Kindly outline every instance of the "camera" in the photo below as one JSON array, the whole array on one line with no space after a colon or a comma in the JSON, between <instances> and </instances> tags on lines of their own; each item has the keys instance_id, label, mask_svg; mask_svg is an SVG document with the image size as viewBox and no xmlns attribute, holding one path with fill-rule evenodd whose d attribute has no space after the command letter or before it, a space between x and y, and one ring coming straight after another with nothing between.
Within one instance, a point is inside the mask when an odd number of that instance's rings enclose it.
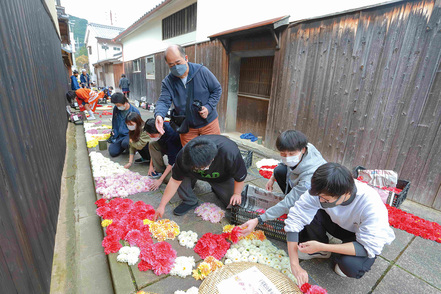
<instances>
[{"instance_id":1,"label":"camera","mask_svg":"<svg viewBox=\"0 0 441 294\"><path fill-rule=\"evenodd\" d=\"M196 99L193 103L193 106L199 111L203 110L202 109L202 105L203 106L201 101L197 100Z\"/></svg>"}]
</instances>

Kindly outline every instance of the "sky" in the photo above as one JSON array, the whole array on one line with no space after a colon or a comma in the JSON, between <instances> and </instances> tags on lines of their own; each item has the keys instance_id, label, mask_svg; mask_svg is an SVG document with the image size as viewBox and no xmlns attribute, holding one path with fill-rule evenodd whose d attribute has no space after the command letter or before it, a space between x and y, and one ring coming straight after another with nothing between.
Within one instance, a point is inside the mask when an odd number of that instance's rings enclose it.
<instances>
[{"instance_id":1,"label":"sky","mask_svg":"<svg viewBox=\"0 0 441 294\"><path fill-rule=\"evenodd\" d=\"M109 12L112 11L113 19L114 19L113 24L115 26L126 28L132 24L144 14L163 1L164 0L61 0L61 5L64 6L67 14L86 19L90 22L108 25L111 25L109 16Z\"/></svg>"}]
</instances>

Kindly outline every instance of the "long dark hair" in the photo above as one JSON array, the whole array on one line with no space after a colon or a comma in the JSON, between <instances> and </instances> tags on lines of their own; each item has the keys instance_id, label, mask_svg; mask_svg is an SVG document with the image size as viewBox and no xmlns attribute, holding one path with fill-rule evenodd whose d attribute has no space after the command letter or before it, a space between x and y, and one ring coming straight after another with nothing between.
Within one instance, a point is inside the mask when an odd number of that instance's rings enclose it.
<instances>
[{"instance_id":1,"label":"long dark hair","mask_svg":"<svg viewBox=\"0 0 441 294\"><path fill-rule=\"evenodd\" d=\"M139 140L140 134L144 126L144 122L139 114L135 112L131 112L126 116L125 123L132 122L136 123L136 128L134 131L130 131L129 129L129 135L130 139L135 142Z\"/></svg>"}]
</instances>

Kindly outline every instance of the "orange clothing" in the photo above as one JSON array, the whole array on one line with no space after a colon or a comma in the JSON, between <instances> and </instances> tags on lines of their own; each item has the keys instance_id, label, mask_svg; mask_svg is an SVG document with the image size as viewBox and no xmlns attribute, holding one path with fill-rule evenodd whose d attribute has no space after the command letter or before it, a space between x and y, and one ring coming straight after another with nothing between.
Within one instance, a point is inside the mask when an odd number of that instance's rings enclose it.
<instances>
[{"instance_id":1,"label":"orange clothing","mask_svg":"<svg viewBox=\"0 0 441 294\"><path fill-rule=\"evenodd\" d=\"M97 106L98 99L99 97L98 93L89 89L85 88L80 88L82 89L79 89L75 92L77 97L78 104L80 105L80 110L84 112L84 108L82 104L83 102L87 104L89 104L91 110L94 112Z\"/></svg>"},{"instance_id":2,"label":"orange clothing","mask_svg":"<svg viewBox=\"0 0 441 294\"><path fill-rule=\"evenodd\" d=\"M198 129L190 128L188 133L180 134L181 145L184 146L192 139L201 135L211 135L215 134L220 135L220 130L218 118L217 118L207 125L203 127Z\"/></svg>"}]
</instances>

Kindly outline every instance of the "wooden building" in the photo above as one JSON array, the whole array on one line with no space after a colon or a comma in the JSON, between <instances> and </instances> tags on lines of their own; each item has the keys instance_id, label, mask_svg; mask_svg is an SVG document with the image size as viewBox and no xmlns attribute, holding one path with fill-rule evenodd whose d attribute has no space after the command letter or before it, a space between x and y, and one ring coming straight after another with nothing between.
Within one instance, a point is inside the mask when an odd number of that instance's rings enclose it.
<instances>
[{"instance_id":1,"label":"wooden building","mask_svg":"<svg viewBox=\"0 0 441 294\"><path fill-rule=\"evenodd\" d=\"M212 41L193 44L184 48L191 62L202 63L212 71L221 83L223 91L218 107L222 131L252 132L256 135L263 135L265 147L274 148L276 138L283 130L296 129L305 133L309 139L322 153L327 160L341 163L349 168L362 165L368 168L396 170L400 178L412 181L408 198L436 209L441 209L441 75L441 37L439 26L441 19L441 2L433 0L403 1L369 7L316 18L287 23L284 16L209 36ZM139 69L141 74L133 74L133 61L124 63L125 73L132 82L134 97L145 96L151 102L157 101L161 87L161 80L170 72L164 61L163 51L154 54L155 79L146 79L145 63L141 61Z\"/></svg>"}]
</instances>

